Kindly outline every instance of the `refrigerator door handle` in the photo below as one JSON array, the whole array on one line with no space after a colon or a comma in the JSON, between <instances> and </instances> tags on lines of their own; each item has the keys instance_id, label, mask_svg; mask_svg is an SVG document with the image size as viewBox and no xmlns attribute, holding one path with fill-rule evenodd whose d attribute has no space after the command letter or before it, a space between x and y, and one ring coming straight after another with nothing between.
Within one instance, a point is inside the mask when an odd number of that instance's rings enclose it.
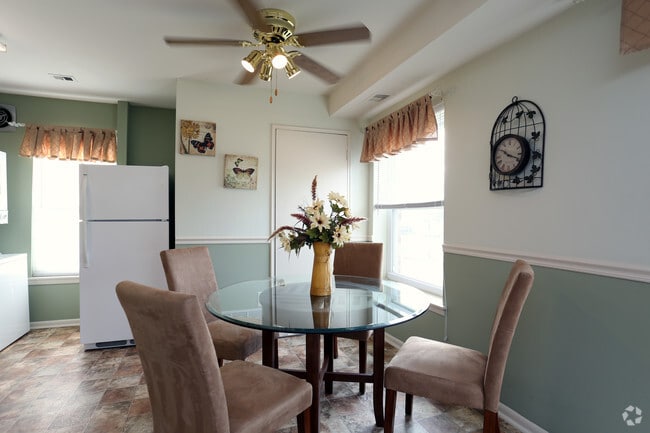
<instances>
[{"instance_id":1,"label":"refrigerator door handle","mask_svg":"<svg viewBox=\"0 0 650 433\"><path fill-rule=\"evenodd\" d=\"M80 219L84 221L86 220L86 211L87 191L88 187L87 183L88 181L88 177L87 173L82 173L80 180L80 197L79 206L80 204L79 211Z\"/></svg>"},{"instance_id":2,"label":"refrigerator door handle","mask_svg":"<svg viewBox=\"0 0 650 433\"><path fill-rule=\"evenodd\" d=\"M87 225L88 223L84 220L80 222L80 235L81 243L80 248L81 246L80 257L80 264L82 268L89 268L89 253L88 242L89 244Z\"/></svg>"}]
</instances>

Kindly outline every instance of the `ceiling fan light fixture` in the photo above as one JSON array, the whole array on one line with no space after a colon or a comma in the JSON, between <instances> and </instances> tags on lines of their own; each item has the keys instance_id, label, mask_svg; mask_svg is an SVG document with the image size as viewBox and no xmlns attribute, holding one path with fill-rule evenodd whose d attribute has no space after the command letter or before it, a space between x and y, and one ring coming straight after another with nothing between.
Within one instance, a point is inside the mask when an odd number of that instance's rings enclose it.
<instances>
[{"instance_id":1,"label":"ceiling fan light fixture","mask_svg":"<svg viewBox=\"0 0 650 433\"><path fill-rule=\"evenodd\" d=\"M285 71L288 78L289 79L293 78L301 72L301 69L296 66L292 59L288 58L287 63L285 67Z\"/></svg>"},{"instance_id":2,"label":"ceiling fan light fixture","mask_svg":"<svg viewBox=\"0 0 650 433\"><path fill-rule=\"evenodd\" d=\"M275 69L280 69L285 68L288 62L288 58L286 54L282 48L277 46L271 46L268 48L269 56L271 59L271 63Z\"/></svg>"},{"instance_id":3,"label":"ceiling fan light fixture","mask_svg":"<svg viewBox=\"0 0 650 433\"><path fill-rule=\"evenodd\" d=\"M256 50L252 50L241 62L243 68L249 72L253 73L256 69L262 59L263 55L262 51Z\"/></svg>"},{"instance_id":4,"label":"ceiling fan light fixture","mask_svg":"<svg viewBox=\"0 0 650 433\"><path fill-rule=\"evenodd\" d=\"M279 54L272 58L272 64L274 68L279 69L286 67L288 60L286 56L282 54Z\"/></svg>"},{"instance_id":5,"label":"ceiling fan light fixture","mask_svg":"<svg viewBox=\"0 0 650 433\"><path fill-rule=\"evenodd\" d=\"M264 81L269 81L271 80L273 67L269 61L264 61L261 66L260 72L259 74L259 78Z\"/></svg>"}]
</instances>

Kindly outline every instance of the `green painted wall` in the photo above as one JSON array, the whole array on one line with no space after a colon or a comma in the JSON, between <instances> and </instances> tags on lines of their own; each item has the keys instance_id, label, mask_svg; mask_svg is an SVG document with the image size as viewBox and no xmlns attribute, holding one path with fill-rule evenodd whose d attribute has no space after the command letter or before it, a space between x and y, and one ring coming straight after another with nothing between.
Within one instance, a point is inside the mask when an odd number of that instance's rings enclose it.
<instances>
[{"instance_id":1,"label":"green painted wall","mask_svg":"<svg viewBox=\"0 0 650 433\"><path fill-rule=\"evenodd\" d=\"M170 176L173 181L175 150L174 140L175 128L175 110L130 105L128 112L128 136L127 161L129 165L145 165L156 166L167 165L170 169Z\"/></svg>"},{"instance_id":2,"label":"green painted wall","mask_svg":"<svg viewBox=\"0 0 650 433\"><path fill-rule=\"evenodd\" d=\"M51 125L71 125L85 127L118 129L118 161L127 161L127 157L133 158L133 163L128 159L128 164L149 165L168 165L173 174L174 160L174 110L132 106L124 102L117 104L87 102L35 97L0 93L0 103L14 105L18 122ZM25 130L18 129L14 132L0 133L0 150L7 153L9 225L0 225L0 253L26 252L30 261L31 241L31 207L32 159L17 156ZM30 320L34 322L73 319L79 319L79 284L49 284L45 285L30 285Z\"/></svg>"},{"instance_id":3,"label":"green painted wall","mask_svg":"<svg viewBox=\"0 0 650 433\"><path fill-rule=\"evenodd\" d=\"M391 327L386 329L387 333L403 342L410 336L420 336L426 338L434 339L440 341L444 341L445 335L445 317L435 312L427 311L426 313L416 319L403 324Z\"/></svg>"},{"instance_id":4,"label":"green painted wall","mask_svg":"<svg viewBox=\"0 0 650 433\"><path fill-rule=\"evenodd\" d=\"M251 243L233 244L227 244L200 244L208 247L219 287L224 287L242 281L268 278L270 275L270 250L268 244ZM176 246L179 248L185 248L195 246L199 246L199 244L192 245L186 244Z\"/></svg>"},{"instance_id":5,"label":"green painted wall","mask_svg":"<svg viewBox=\"0 0 650 433\"><path fill-rule=\"evenodd\" d=\"M127 135L129 144L126 159L129 165L161 166L165 165L169 167L169 189L170 247L174 247L175 231L175 188L175 142L174 138L175 132L175 110L131 105L128 109L127 122L129 126Z\"/></svg>"},{"instance_id":6,"label":"green painted wall","mask_svg":"<svg viewBox=\"0 0 650 433\"><path fill-rule=\"evenodd\" d=\"M79 293L79 283L65 284L29 285L29 291L30 321L33 322L61 320L75 320L79 319L79 310L80 306Z\"/></svg>"},{"instance_id":7,"label":"green painted wall","mask_svg":"<svg viewBox=\"0 0 650 433\"><path fill-rule=\"evenodd\" d=\"M650 403L648 366L650 362L650 284L542 267L533 265L536 274L534 285L523 311L510 353L503 385L501 401L528 419L552 433L599 432L621 432L629 429L622 421L621 414L629 404L648 410ZM497 301L512 263L451 254L445 254L448 313L448 336L451 343L486 351Z\"/></svg>"}]
</instances>

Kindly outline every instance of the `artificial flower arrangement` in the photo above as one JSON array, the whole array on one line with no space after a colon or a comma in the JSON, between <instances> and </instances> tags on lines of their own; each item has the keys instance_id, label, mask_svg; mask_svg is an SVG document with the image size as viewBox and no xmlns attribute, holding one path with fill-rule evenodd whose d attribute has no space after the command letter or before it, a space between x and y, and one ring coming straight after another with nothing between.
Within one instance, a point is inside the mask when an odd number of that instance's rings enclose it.
<instances>
[{"instance_id":1,"label":"artificial flower arrangement","mask_svg":"<svg viewBox=\"0 0 650 433\"><path fill-rule=\"evenodd\" d=\"M325 209L325 202L317 197L317 176L314 176L311 186L312 205L304 207L299 207L301 213L290 214L299 221L293 226L281 226L269 236L269 240L278 234L283 249L290 253L294 250L297 254L304 245L310 247L317 242L321 242L329 244L334 248L342 247L345 243L350 241L352 231L357 227L357 223L367 219L363 217L352 217L347 201L343 195L333 192L328 193L328 199L330 210L328 214Z\"/></svg>"}]
</instances>

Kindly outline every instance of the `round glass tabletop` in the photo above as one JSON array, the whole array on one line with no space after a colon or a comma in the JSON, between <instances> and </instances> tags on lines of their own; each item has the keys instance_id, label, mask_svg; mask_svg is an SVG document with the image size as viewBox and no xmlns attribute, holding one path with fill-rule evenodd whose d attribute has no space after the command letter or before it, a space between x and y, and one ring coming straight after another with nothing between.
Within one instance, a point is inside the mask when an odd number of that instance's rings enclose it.
<instances>
[{"instance_id":1,"label":"round glass tabletop","mask_svg":"<svg viewBox=\"0 0 650 433\"><path fill-rule=\"evenodd\" d=\"M246 281L222 288L211 295L206 304L207 309L215 316L232 323L258 329L292 333L334 333L377 329L398 324L412 319L424 313L429 306L428 297L421 291L411 286L393 281L339 275L334 277L332 296L310 296L310 281L282 279L270 279Z\"/></svg>"}]
</instances>

